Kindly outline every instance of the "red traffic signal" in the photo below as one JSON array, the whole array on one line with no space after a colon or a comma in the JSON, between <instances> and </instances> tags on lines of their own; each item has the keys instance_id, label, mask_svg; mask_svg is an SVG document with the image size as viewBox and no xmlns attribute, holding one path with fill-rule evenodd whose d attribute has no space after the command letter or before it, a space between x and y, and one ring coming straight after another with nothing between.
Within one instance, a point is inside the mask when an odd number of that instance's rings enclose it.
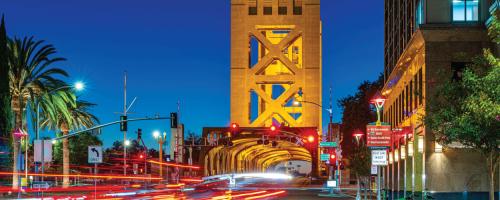
<instances>
[{"instance_id":1,"label":"red traffic signal","mask_svg":"<svg viewBox=\"0 0 500 200\"><path fill-rule=\"evenodd\" d=\"M310 143L313 143L315 140L314 136L311 135L307 137L307 141Z\"/></svg>"},{"instance_id":2,"label":"red traffic signal","mask_svg":"<svg viewBox=\"0 0 500 200\"><path fill-rule=\"evenodd\" d=\"M239 125L236 123L232 123L231 125L231 129L235 130L238 129Z\"/></svg>"},{"instance_id":3,"label":"red traffic signal","mask_svg":"<svg viewBox=\"0 0 500 200\"><path fill-rule=\"evenodd\" d=\"M277 126L273 125L272 124L269 128L270 133L274 135L278 133L279 132L279 128Z\"/></svg>"},{"instance_id":4,"label":"red traffic signal","mask_svg":"<svg viewBox=\"0 0 500 200\"><path fill-rule=\"evenodd\" d=\"M331 151L330 154L329 164L331 165L335 165L336 163L336 153L335 151Z\"/></svg>"}]
</instances>

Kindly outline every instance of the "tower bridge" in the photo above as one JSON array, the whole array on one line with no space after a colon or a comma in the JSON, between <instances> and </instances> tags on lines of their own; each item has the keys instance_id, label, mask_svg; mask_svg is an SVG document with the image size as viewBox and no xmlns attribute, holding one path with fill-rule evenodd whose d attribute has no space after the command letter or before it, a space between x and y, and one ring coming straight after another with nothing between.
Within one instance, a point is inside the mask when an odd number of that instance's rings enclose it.
<instances>
[{"instance_id":1,"label":"tower bridge","mask_svg":"<svg viewBox=\"0 0 500 200\"><path fill-rule=\"evenodd\" d=\"M235 134L227 127L204 128L202 137L204 141L213 141L212 145L203 147L200 158L200 162L204 168L204 175L213 175L237 172L262 171L271 166L290 160L299 160L311 162L312 168L311 175L317 176L319 171L319 159L317 142L321 139L321 89L322 85L320 0L231 0L231 66L230 117L231 122L239 124L242 128ZM266 132L268 127L282 125L282 129L288 129L288 134L280 134L270 137ZM300 143L305 135L313 137L313 142ZM264 138L270 139L270 144L259 143ZM302 104L297 102L314 102L314 104Z\"/></svg>"}]
</instances>

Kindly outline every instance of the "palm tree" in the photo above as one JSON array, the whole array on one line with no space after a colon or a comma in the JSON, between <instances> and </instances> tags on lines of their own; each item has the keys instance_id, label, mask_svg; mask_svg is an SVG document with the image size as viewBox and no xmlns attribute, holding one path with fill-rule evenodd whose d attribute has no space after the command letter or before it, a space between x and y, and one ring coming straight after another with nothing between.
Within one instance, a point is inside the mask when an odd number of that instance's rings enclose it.
<instances>
[{"instance_id":1,"label":"palm tree","mask_svg":"<svg viewBox=\"0 0 500 200\"><path fill-rule=\"evenodd\" d=\"M88 128L94 126L98 121L97 117L93 115L88 110L95 105L91 103L84 101L78 100L74 102L66 102L66 107L60 107L61 110L57 113L62 116L56 116L52 119L49 117L42 121L42 126L47 127L54 130L59 129L63 135L67 135L70 130L75 130L83 128ZM69 156L69 143L67 138L62 140L63 148L63 187L69 187L69 164L70 160ZM72 93L67 96L73 95Z\"/></svg>"},{"instance_id":2,"label":"palm tree","mask_svg":"<svg viewBox=\"0 0 500 200\"><path fill-rule=\"evenodd\" d=\"M56 77L60 76L67 77L68 75L64 70L57 68L50 68L51 65L57 62L65 60L64 58L51 58L52 55L56 53L56 49L51 45L45 45L43 41L35 41L32 37L20 39L16 38L8 41L8 63L10 68L9 72L11 100L12 109L14 113L14 130L22 130L25 119L25 113L28 102L32 101L38 97L43 96L47 91L49 86L56 86L65 83ZM12 134L13 158L13 172L12 188L18 189L18 178L16 166L18 165L18 160L19 146L16 138ZM54 106L46 106L46 111L51 110Z\"/></svg>"}]
</instances>

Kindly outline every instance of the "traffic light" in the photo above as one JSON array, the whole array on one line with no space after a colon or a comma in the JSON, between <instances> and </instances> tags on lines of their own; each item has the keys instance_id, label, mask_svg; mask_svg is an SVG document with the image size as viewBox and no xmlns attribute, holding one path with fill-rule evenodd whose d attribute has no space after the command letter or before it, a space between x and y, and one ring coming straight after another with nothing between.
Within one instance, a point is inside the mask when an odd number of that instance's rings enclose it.
<instances>
[{"instance_id":1,"label":"traffic light","mask_svg":"<svg viewBox=\"0 0 500 200\"><path fill-rule=\"evenodd\" d=\"M139 140L140 142L142 135L142 129L139 128L137 131L137 140Z\"/></svg>"},{"instance_id":2,"label":"traffic light","mask_svg":"<svg viewBox=\"0 0 500 200\"><path fill-rule=\"evenodd\" d=\"M274 135L275 135L279 132L279 128L273 125L271 125L269 129L271 134Z\"/></svg>"},{"instance_id":3,"label":"traffic light","mask_svg":"<svg viewBox=\"0 0 500 200\"><path fill-rule=\"evenodd\" d=\"M233 135L237 133L239 128L239 125L236 123L232 123L230 126L230 131L231 135Z\"/></svg>"},{"instance_id":4,"label":"traffic light","mask_svg":"<svg viewBox=\"0 0 500 200\"><path fill-rule=\"evenodd\" d=\"M336 155L336 151L334 150L330 150L329 152L330 156L329 160L329 164L333 166L336 165L336 159L337 159Z\"/></svg>"},{"instance_id":5,"label":"traffic light","mask_svg":"<svg viewBox=\"0 0 500 200\"><path fill-rule=\"evenodd\" d=\"M120 116L120 131L127 131L127 123L126 119L127 121L127 116Z\"/></svg>"},{"instance_id":6,"label":"traffic light","mask_svg":"<svg viewBox=\"0 0 500 200\"><path fill-rule=\"evenodd\" d=\"M335 165L336 163L336 155L334 151L333 150L330 154L330 158L329 161L330 165Z\"/></svg>"},{"instance_id":7,"label":"traffic light","mask_svg":"<svg viewBox=\"0 0 500 200\"><path fill-rule=\"evenodd\" d=\"M233 130L233 131L238 129L239 127L240 126L236 123L232 123L231 126L231 130Z\"/></svg>"},{"instance_id":8,"label":"traffic light","mask_svg":"<svg viewBox=\"0 0 500 200\"><path fill-rule=\"evenodd\" d=\"M171 112L173 113L170 113L171 124L171 128L177 128L178 126L178 122L177 113L175 112Z\"/></svg>"},{"instance_id":9,"label":"traffic light","mask_svg":"<svg viewBox=\"0 0 500 200\"><path fill-rule=\"evenodd\" d=\"M313 135L309 135L307 138L307 142L312 143L315 141L315 137Z\"/></svg>"}]
</instances>

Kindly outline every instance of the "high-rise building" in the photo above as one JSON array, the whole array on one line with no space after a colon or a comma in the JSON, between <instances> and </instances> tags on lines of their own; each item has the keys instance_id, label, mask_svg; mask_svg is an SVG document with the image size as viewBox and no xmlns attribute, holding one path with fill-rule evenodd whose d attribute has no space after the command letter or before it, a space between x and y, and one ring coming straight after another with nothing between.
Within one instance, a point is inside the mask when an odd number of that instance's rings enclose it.
<instances>
[{"instance_id":1,"label":"high-rise building","mask_svg":"<svg viewBox=\"0 0 500 200\"><path fill-rule=\"evenodd\" d=\"M481 54L483 48L489 48L493 46L487 34L486 24L490 17L490 13L499 2L490 0L385 0L385 64L384 71L385 85L381 93L387 97L383 113L383 120L389 122L395 130L399 130L404 135L396 136L389 153L389 166L384 168L384 185L395 198L413 195L421 199L423 192L432 192L434 197L438 199L444 192L455 199L462 199L468 195L487 195L482 196L468 197L474 199L487 197L489 179L487 173L486 163L483 156L476 152L459 144L454 144L444 147L437 143L433 133L421 122L421 116L426 114L425 108L427 97L431 96L433 89L441 80L457 78L474 56ZM444 76L439 71L448 72L449 76Z\"/></svg>"}]
</instances>

